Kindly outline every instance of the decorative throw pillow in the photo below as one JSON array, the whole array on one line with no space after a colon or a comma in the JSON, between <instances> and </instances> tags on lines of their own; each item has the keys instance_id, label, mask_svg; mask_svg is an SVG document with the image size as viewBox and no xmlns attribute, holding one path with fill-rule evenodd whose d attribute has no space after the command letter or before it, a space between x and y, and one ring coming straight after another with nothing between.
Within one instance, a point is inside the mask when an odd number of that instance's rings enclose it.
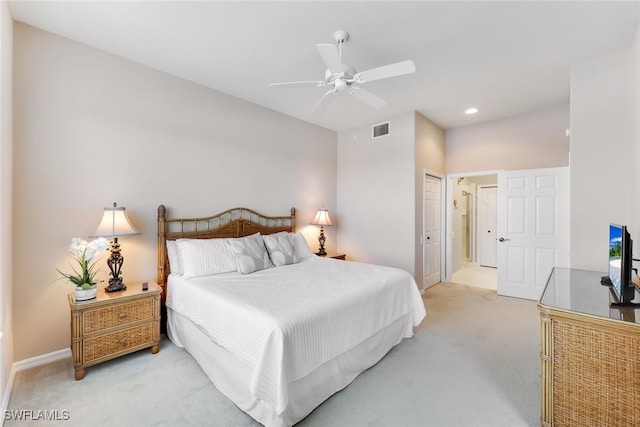
<instances>
[{"instance_id":1,"label":"decorative throw pillow","mask_svg":"<svg viewBox=\"0 0 640 427\"><path fill-rule=\"evenodd\" d=\"M226 273L236 271L236 265L235 258L226 243L228 239L218 238L212 239L179 239L176 241L178 248L179 256L182 266L184 277L195 277Z\"/></svg>"},{"instance_id":2,"label":"decorative throw pillow","mask_svg":"<svg viewBox=\"0 0 640 427\"><path fill-rule=\"evenodd\" d=\"M313 256L313 254L307 243L306 239L304 237L301 233L294 233L293 238L294 249L295 261L296 263L303 259Z\"/></svg>"},{"instance_id":3,"label":"decorative throw pillow","mask_svg":"<svg viewBox=\"0 0 640 427\"><path fill-rule=\"evenodd\" d=\"M262 237L260 232L246 237L226 240L231 251L235 256L238 271L245 274L272 267L273 266L271 262Z\"/></svg>"},{"instance_id":4,"label":"decorative throw pillow","mask_svg":"<svg viewBox=\"0 0 640 427\"><path fill-rule=\"evenodd\" d=\"M292 234L287 232L280 232L274 234L262 236L271 260L275 267L279 266L291 264L295 262L295 258Z\"/></svg>"},{"instance_id":5,"label":"decorative throw pillow","mask_svg":"<svg viewBox=\"0 0 640 427\"><path fill-rule=\"evenodd\" d=\"M182 275L183 273L182 265L181 264L177 244L175 240L167 240L166 243L168 260L171 274Z\"/></svg>"}]
</instances>

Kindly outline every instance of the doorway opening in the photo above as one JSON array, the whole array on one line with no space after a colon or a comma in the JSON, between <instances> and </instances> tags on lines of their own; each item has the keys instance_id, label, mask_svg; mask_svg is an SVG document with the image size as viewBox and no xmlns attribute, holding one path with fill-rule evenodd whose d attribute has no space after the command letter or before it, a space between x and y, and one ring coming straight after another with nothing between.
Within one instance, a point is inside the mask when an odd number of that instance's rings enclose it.
<instances>
[{"instance_id":1,"label":"doorway opening","mask_svg":"<svg viewBox=\"0 0 640 427\"><path fill-rule=\"evenodd\" d=\"M497 202L495 195L497 187L497 172L472 173L449 175L447 190L448 245L446 268L448 281L489 289L497 290L496 246L495 242Z\"/></svg>"}]
</instances>

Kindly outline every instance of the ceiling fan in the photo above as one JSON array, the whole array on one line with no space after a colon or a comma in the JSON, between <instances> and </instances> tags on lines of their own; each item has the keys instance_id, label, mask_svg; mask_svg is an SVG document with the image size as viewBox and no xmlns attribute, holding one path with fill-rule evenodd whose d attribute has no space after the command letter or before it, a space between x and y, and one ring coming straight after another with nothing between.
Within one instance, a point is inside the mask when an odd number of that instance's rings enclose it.
<instances>
[{"instance_id":1,"label":"ceiling fan","mask_svg":"<svg viewBox=\"0 0 640 427\"><path fill-rule=\"evenodd\" d=\"M320 99L313 108L312 114L323 110L335 95L339 93L347 93L376 109L380 109L387 105L387 101L358 85L371 81L413 73L416 69L413 61L409 60L359 72L353 66L342 63L342 46L349 38L349 32L338 30L333 34L337 44L317 44L316 47L327 68L324 81L301 81L295 82L273 83L269 86L276 88L309 87L320 87L327 86L331 87Z\"/></svg>"}]
</instances>

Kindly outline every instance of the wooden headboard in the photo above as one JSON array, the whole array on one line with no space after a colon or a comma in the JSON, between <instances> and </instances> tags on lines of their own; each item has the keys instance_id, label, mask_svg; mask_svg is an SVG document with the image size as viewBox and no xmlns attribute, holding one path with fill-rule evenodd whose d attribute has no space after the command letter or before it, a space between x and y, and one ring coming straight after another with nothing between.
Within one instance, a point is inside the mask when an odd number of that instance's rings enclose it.
<instances>
[{"instance_id":1,"label":"wooden headboard","mask_svg":"<svg viewBox=\"0 0 640 427\"><path fill-rule=\"evenodd\" d=\"M162 295L163 301L166 295L166 286L167 278L170 273L169 263L167 254L166 241L187 238L193 239L198 238L234 238L247 236L259 232L264 235L284 231L295 232L295 208L291 208L290 216L266 216L246 208L235 208L210 216L195 218L167 218L167 208L161 204L158 208L157 229L158 234L157 245L158 251L157 282L163 291Z\"/></svg>"}]
</instances>

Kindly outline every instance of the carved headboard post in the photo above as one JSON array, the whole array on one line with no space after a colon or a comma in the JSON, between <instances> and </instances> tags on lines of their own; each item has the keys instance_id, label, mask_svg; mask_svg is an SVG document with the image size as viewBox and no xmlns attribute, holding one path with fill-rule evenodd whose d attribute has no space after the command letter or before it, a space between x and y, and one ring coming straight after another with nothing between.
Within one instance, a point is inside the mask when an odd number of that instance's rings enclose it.
<instances>
[{"instance_id":1,"label":"carved headboard post","mask_svg":"<svg viewBox=\"0 0 640 427\"><path fill-rule=\"evenodd\" d=\"M167 255L166 250L166 209L164 205L159 205L158 210L157 230L158 236L158 252L157 275L157 284L165 290L165 285L166 276L165 272L166 258ZM163 297L165 294L163 291Z\"/></svg>"},{"instance_id":2,"label":"carved headboard post","mask_svg":"<svg viewBox=\"0 0 640 427\"><path fill-rule=\"evenodd\" d=\"M291 228L291 232L295 232L295 226L296 212L296 208L294 207L292 207L290 212L292 220Z\"/></svg>"}]
</instances>

